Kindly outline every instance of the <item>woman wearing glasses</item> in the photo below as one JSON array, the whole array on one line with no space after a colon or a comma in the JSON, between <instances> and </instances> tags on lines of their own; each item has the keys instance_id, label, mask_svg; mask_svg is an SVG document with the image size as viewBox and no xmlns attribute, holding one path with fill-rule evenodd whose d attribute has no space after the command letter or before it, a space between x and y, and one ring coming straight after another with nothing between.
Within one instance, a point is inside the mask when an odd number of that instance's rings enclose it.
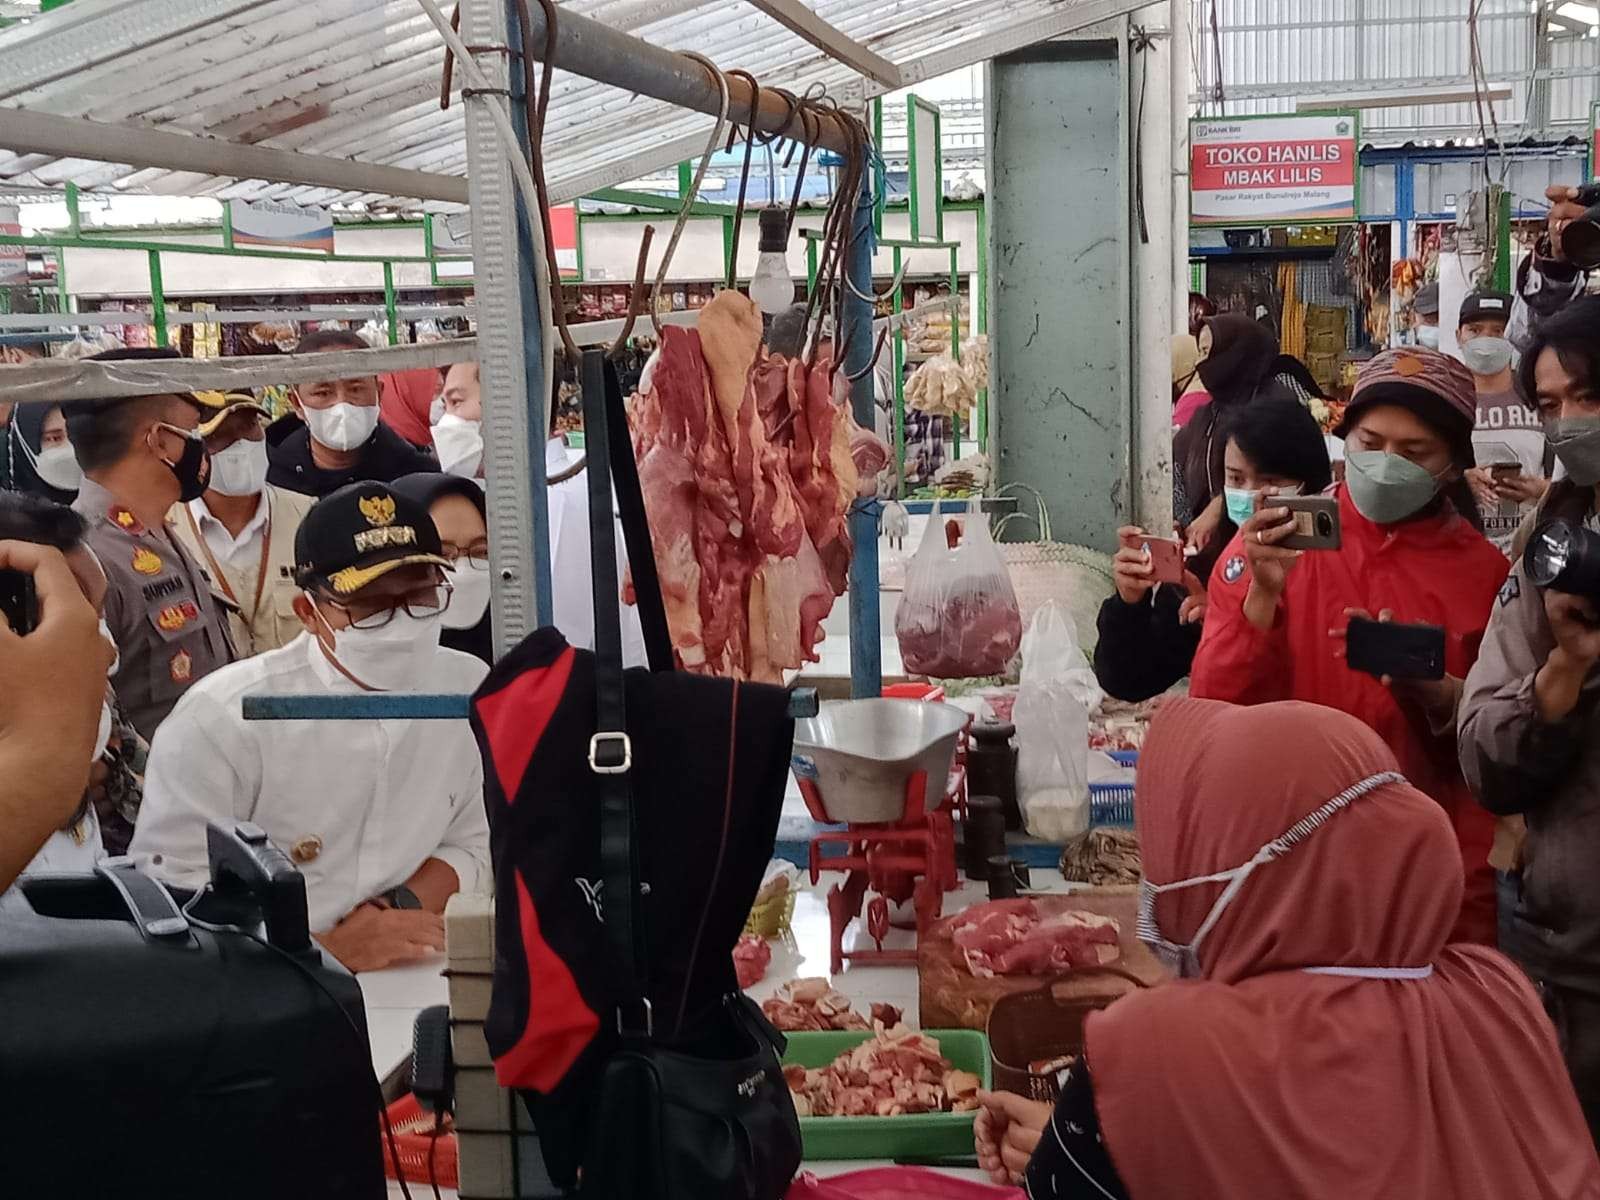
<instances>
[{"instance_id":1,"label":"woman wearing glasses","mask_svg":"<svg viewBox=\"0 0 1600 1200\"><path fill-rule=\"evenodd\" d=\"M157 733L147 767L144 802L130 852L148 871L178 886L200 887L207 879L206 822L254 821L295 862L305 878L310 922L324 948L355 972L423 958L443 947L442 909L451 893L478 890L488 879L488 833L482 798L481 759L466 722L410 719L246 721L241 710L244 697L285 694L470 693L488 671L483 662L439 643L455 595L446 573L454 568L426 506L381 484L360 482L338 490L312 507L295 540L296 611L306 632L290 644L216 672L189 690Z\"/></svg>"},{"instance_id":2,"label":"woman wearing glasses","mask_svg":"<svg viewBox=\"0 0 1600 1200\"><path fill-rule=\"evenodd\" d=\"M452 588L451 601L442 618L441 645L466 652L491 665L494 661L490 612L489 548L485 496L482 486L470 479L446 473L415 473L394 481L393 491L426 508L440 536L442 555L452 564L445 575Z\"/></svg>"}]
</instances>

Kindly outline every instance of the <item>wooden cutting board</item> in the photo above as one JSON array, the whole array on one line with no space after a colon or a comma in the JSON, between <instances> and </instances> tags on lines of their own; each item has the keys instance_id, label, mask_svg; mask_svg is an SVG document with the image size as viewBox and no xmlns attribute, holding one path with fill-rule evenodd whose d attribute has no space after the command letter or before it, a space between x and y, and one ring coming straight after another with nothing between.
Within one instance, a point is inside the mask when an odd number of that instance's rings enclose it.
<instances>
[{"instance_id":1,"label":"wooden cutting board","mask_svg":"<svg viewBox=\"0 0 1600 1200\"><path fill-rule=\"evenodd\" d=\"M1019 975L981 978L972 975L949 935L954 916L940 920L918 944L919 1018L922 1029L951 1028L985 1029L992 1006L1001 996L1038 989L1048 977ZM1081 910L1113 918L1120 926L1121 959L1115 964L1152 986L1171 977L1135 934L1139 889L1123 888L1093 888L1067 895L1038 895L1033 897L1042 913L1049 916L1067 910ZM1134 985L1119 977L1090 969L1063 977L1055 992L1062 997L1117 997Z\"/></svg>"}]
</instances>

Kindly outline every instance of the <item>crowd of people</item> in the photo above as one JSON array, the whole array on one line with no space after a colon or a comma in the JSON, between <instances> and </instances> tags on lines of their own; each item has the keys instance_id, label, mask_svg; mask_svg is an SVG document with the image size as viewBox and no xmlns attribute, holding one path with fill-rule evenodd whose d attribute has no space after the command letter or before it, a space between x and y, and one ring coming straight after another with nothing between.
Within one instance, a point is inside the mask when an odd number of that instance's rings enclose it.
<instances>
[{"instance_id":1,"label":"crowd of people","mask_svg":"<svg viewBox=\"0 0 1600 1200\"><path fill-rule=\"evenodd\" d=\"M1088 1047L1054 1107L992 1096L979 1123L979 1153L999 1181L1027 1180L1035 1196L1157 1195L1180 1168L1199 1194L1600 1195L1600 982L1600 899L1587 851L1600 809L1600 739L1594 738L1600 649L1600 301L1559 251L1562 225L1582 213L1571 194L1553 189L1549 230L1518 269L1515 294L1473 290L1453 316L1455 351L1441 352L1439 287L1418 291L1412 330L1361 365L1340 423L1326 439L1307 411L1305 377L1280 356L1271 330L1248 317L1195 308L1194 336L1173 339L1175 509L1188 567L1183 583L1158 583L1143 531L1128 528L1114 563L1116 592L1101 608L1095 662L1102 686L1119 699L1146 700L1187 676L1191 698L1160 710L1141 764L1137 820L1146 880L1140 934L1198 987L1121 1002L1089 1022ZM1442 678L1393 678L1350 663L1352 621L1423 627L1442 644ZM1303 519L1283 498L1321 494L1338 506L1338 547L1305 548ZM1237 1115L1253 1087L1306 1104ZM1181 1098L1200 1079L1235 1102L1194 1107ZM1541 1113L1500 1111L1509 1078Z\"/></svg>"},{"instance_id":2,"label":"crowd of people","mask_svg":"<svg viewBox=\"0 0 1600 1200\"><path fill-rule=\"evenodd\" d=\"M9 885L21 874L89 870L105 856L127 854L171 886L196 890L207 883L206 822L252 821L292 858L306 879L310 922L324 948L356 972L398 964L443 948L442 908L455 891L486 889L490 870L479 752L465 723L399 719L347 722L244 720L242 696L372 692L472 692L492 661L489 542L477 367L467 362L442 371L334 378L293 388L290 414L275 420L254 392L179 392L106 401L0 408L0 563L34 575L39 612L34 632L0 631L0 656L19 677L60 679L37 714L57 724L47 735L30 712L12 728L9 702L4 741L57 746L66 762L25 794L7 794L0 906L17 900ZM563 626L579 646L591 642L586 485L582 457L551 439L556 571L583 579L582 618ZM308 332L297 348L306 355L367 348L353 332ZM177 356L170 350L113 350L96 358L161 362ZM7 346L8 363L39 357L43 347ZM66 704L82 706L83 719L61 720ZM42 666L72 656L71 669Z\"/></svg>"},{"instance_id":3,"label":"crowd of people","mask_svg":"<svg viewBox=\"0 0 1600 1200\"><path fill-rule=\"evenodd\" d=\"M1145 749L1136 814L1144 868L1138 933L1180 981L1122 1000L1087 1022L1087 1053L1061 1074L1056 1104L985 1094L975 1130L984 1169L1039 1196L1363 1195L1600 1197L1600 893L1586 842L1600 812L1600 306L1550 236L1519 269L1515 295L1474 291L1456 314L1456 356L1440 351L1438 294L1422 289L1413 334L1363 363L1331 444L1306 407L1318 386L1253 317L1196 309L1193 348L1174 351L1174 495L1186 565L1182 583L1158 583L1143 531L1127 528L1099 625L1096 670L1111 695L1140 701L1188 677L1191 698L1163 705ZM240 699L252 695L473 690L492 657L482 401L476 366L463 362L441 375L340 378L295 387L291 414L274 421L251 393L186 393L0 411L0 567L33 577L38 623L24 634L0 621L0 672L52 686L0 691L0 746L13 786L0 795L0 894L28 871L78 870L124 852L177 888L206 884L205 822L251 820L300 867L320 944L353 971L376 969L437 951L448 896L486 885L490 870L479 753L463 723L391 719L351 722L245 721ZM557 624L576 645L592 637L583 461L554 438L547 453ZM1437 672L1380 674L1353 664L1354 621L1422 628L1440 644ZM1318 498L1339 536L1309 549L1294 497ZM302 353L363 349L355 334L313 332ZM1575 214L1571 197L1553 195L1552 235Z\"/></svg>"}]
</instances>

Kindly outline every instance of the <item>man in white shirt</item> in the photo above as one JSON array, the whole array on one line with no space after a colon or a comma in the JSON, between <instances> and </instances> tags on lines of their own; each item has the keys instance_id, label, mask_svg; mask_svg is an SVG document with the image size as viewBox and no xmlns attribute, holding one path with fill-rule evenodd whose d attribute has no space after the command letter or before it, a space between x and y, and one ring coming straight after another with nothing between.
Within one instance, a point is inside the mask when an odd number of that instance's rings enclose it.
<instances>
[{"instance_id":1,"label":"man in white shirt","mask_svg":"<svg viewBox=\"0 0 1600 1200\"><path fill-rule=\"evenodd\" d=\"M266 484L268 465L265 424L270 415L249 392L200 392L195 395L206 407L198 428L211 459L210 485L202 496L173 508L168 525L193 558L205 565L227 609L230 631L237 655L242 658L280 647L297 638L303 629L292 605L300 591L294 581L294 540L301 522L315 501L312 497Z\"/></svg>"},{"instance_id":2,"label":"man in white shirt","mask_svg":"<svg viewBox=\"0 0 1600 1200\"><path fill-rule=\"evenodd\" d=\"M378 483L355 483L316 503L296 537L296 578L304 591L294 606L307 632L288 645L236 664L192 689L163 725L150 753L143 808L130 852L154 873L180 886L199 887L206 881L206 822L253 821L294 861L305 876L310 922L324 948L355 972L416 960L443 947L443 906L455 891L480 892L490 881L488 837L479 753L466 722L425 720L243 721L240 702L246 695L354 693L364 691L471 692L488 671L479 659L439 647L442 613L450 598L437 531L424 508Z\"/></svg>"}]
</instances>

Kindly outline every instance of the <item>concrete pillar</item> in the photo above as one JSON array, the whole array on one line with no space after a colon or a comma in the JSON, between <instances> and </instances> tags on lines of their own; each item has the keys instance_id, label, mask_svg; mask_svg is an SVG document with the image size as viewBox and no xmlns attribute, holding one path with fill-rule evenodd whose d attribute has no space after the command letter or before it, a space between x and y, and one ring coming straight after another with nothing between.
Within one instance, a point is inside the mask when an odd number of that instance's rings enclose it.
<instances>
[{"instance_id":1,"label":"concrete pillar","mask_svg":"<svg viewBox=\"0 0 1600 1200\"><path fill-rule=\"evenodd\" d=\"M1190 148L1189 141L1190 94L1192 86L1190 0L1170 0L1170 106L1172 194L1173 332L1186 332L1188 327L1188 295L1190 290L1189 227Z\"/></svg>"},{"instance_id":2,"label":"concrete pillar","mask_svg":"<svg viewBox=\"0 0 1600 1200\"><path fill-rule=\"evenodd\" d=\"M1133 437L1129 400L1129 182L1125 26L1120 20L1094 38L1047 42L993 61L988 68L987 105L992 442L1000 482L1024 482L1041 491L1050 509L1056 540L1114 550L1116 529L1134 516L1130 483ZM1166 195L1166 175L1155 178ZM1170 273L1162 272L1164 298Z\"/></svg>"}]
</instances>

